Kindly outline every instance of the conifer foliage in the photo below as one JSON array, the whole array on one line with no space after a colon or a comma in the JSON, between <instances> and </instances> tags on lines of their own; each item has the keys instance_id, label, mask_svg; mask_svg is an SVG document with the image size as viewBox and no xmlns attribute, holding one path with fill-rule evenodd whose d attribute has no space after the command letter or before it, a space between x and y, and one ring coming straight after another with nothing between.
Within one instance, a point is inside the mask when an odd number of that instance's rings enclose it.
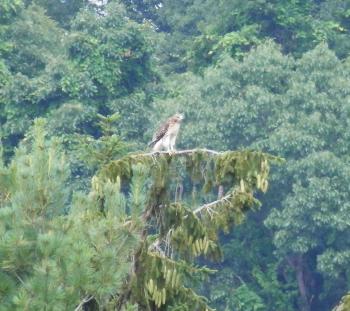
<instances>
[{"instance_id":1,"label":"conifer foliage","mask_svg":"<svg viewBox=\"0 0 350 311\"><path fill-rule=\"evenodd\" d=\"M142 212L142 229L140 243L133 257L133 268L122 291L116 300L118 311L127 302L135 303L142 310L211 310L205 298L195 293L191 287L194 281L198 281L213 271L205 267L197 266L195 259L202 256L211 259L219 259L221 255L218 239L219 232L229 230L232 226L241 222L247 210L260 205L253 195L254 190L258 189L265 192L268 186L269 161L279 159L259 152L245 151L230 151L221 153L204 149L178 151L170 154L165 152L140 154L130 154L103 167L94 179L93 192L97 194L102 202L100 209L104 210L106 202L104 198L103 185L112 183L123 184L128 188L128 182L141 167L146 167L150 177L144 180L145 188L140 192L141 187L131 183L132 196L138 203L137 192L145 194ZM213 191L220 189L217 200L207 201L213 198Z\"/></svg>"},{"instance_id":2,"label":"conifer foliage","mask_svg":"<svg viewBox=\"0 0 350 311\"><path fill-rule=\"evenodd\" d=\"M211 310L206 299L194 291L195 285L213 271L197 263L195 258L202 257L217 259L221 256L218 235L222 230L227 231L242 220L246 211L260 203L253 196L255 190L266 191L270 162L278 159L264 153L249 151L230 151L222 153L204 149L178 151L170 154L165 152L130 154L104 165L92 179L92 187L90 193L71 193L67 185L70 172L59 140L55 138L46 139L45 120L39 118L18 149L11 163L1 165L0 252L0 310L199 310Z\"/></svg>"},{"instance_id":3,"label":"conifer foliage","mask_svg":"<svg viewBox=\"0 0 350 311\"><path fill-rule=\"evenodd\" d=\"M127 199L122 195L117 184L106 183L103 189L105 196L105 211L101 213L98 199L92 195L74 194L71 204L68 204L70 193L66 184L70 172L63 154L60 150L60 143L57 139L45 140L44 120L38 120L9 165L1 167L0 250L0 310L80 310L83 304L92 301L102 310L111 310L111 297L116 293L129 271L129 259L139 239L135 227L138 222L133 222L133 228L126 220L125 203Z\"/></svg>"}]
</instances>

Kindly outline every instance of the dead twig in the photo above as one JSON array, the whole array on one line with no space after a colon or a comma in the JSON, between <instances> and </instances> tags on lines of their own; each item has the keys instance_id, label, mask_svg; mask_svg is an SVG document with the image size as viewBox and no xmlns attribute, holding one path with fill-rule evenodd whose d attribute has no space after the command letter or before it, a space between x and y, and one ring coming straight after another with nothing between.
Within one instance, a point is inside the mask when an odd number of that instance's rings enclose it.
<instances>
[{"instance_id":1,"label":"dead twig","mask_svg":"<svg viewBox=\"0 0 350 311\"><path fill-rule=\"evenodd\" d=\"M74 310L74 311L78 311L81 310L82 306L86 303L92 300L94 297L90 295L89 295L85 297Z\"/></svg>"}]
</instances>

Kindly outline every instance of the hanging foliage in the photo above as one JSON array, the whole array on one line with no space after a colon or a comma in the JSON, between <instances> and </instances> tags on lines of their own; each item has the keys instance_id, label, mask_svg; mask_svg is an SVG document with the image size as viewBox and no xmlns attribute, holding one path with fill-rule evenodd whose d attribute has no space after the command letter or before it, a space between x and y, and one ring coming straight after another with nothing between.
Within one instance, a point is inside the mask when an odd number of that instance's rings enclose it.
<instances>
[{"instance_id":1,"label":"hanging foliage","mask_svg":"<svg viewBox=\"0 0 350 311\"><path fill-rule=\"evenodd\" d=\"M94 179L93 188L103 203L103 185L110 183L124 184L124 190L128 191L129 183L134 174L135 167L146 167L149 177L143 179L147 202L143 209L143 239L134 255L133 269L123 290L116 302L118 311L128 302L136 303L140 310L211 310L205 298L198 295L191 288L191 282L196 279L202 279L213 271L204 267L195 266L195 258L202 256L216 261L222 257L217 235L222 231L228 232L231 227L241 222L246 211L259 206L259 202L254 196L254 190L267 191L269 167L271 161L281 161L281 159L261 152L249 151L234 151L220 152L204 149L171 152L156 152L136 154L130 154L120 159L111 162L102 168ZM182 184L182 196L177 195L179 180ZM199 206L193 206L193 202L199 202ZM224 189L225 193L220 194L219 189ZM219 193L215 201L216 192ZM193 200L194 193L197 198Z\"/></svg>"}]
</instances>

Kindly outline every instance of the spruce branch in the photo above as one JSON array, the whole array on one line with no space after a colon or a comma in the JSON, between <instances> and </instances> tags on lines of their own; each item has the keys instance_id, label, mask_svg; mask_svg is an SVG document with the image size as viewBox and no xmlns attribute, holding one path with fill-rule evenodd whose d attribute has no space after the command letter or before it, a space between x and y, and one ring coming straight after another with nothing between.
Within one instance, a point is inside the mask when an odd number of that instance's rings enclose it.
<instances>
[{"instance_id":1,"label":"spruce branch","mask_svg":"<svg viewBox=\"0 0 350 311\"><path fill-rule=\"evenodd\" d=\"M210 149L204 148L197 148L193 149L178 150L168 151L154 151L143 153L129 153L126 157L136 158L145 157L149 157L153 158L157 156L163 155L176 156L185 156L197 153L205 153L212 156L218 156L226 154L232 152L238 152L236 151L218 151ZM282 163L285 161L283 158L269 154L264 154L264 156L268 159L273 161L277 163ZM252 150L248 152L256 153L260 153L262 152Z\"/></svg>"},{"instance_id":2,"label":"spruce branch","mask_svg":"<svg viewBox=\"0 0 350 311\"><path fill-rule=\"evenodd\" d=\"M200 152L205 153L212 155L217 155L215 156L225 153L223 152L219 152L217 151L204 148L202 149L191 149L175 151L154 151L146 153L141 153L135 154L135 156L140 157L147 157L151 156L151 157L163 154L170 155L187 155L192 154L196 152Z\"/></svg>"},{"instance_id":3,"label":"spruce branch","mask_svg":"<svg viewBox=\"0 0 350 311\"><path fill-rule=\"evenodd\" d=\"M217 207L217 206L226 202L229 202L229 199L233 197L237 192L238 191L234 190L233 191L229 193L221 198L212 202L200 206L191 212L195 215L201 214L200 213L205 210L212 218L213 213L217 213L213 208ZM164 255L165 253L161 248L160 246L161 242L158 238L156 241L152 243L149 247L149 250L156 250L160 253Z\"/></svg>"}]
</instances>

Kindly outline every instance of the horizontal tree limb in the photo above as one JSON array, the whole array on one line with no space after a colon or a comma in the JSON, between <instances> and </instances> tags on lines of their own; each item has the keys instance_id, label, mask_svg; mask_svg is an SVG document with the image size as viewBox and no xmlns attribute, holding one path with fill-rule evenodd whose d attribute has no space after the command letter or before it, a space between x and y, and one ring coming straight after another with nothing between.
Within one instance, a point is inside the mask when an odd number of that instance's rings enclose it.
<instances>
[{"instance_id":1,"label":"horizontal tree limb","mask_svg":"<svg viewBox=\"0 0 350 311\"><path fill-rule=\"evenodd\" d=\"M205 149L191 149L183 150L175 151L177 150L171 151L154 151L146 153L139 153L134 155L137 156L146 156L144 157L151 156L155 156L163 154L172 155L186 155L191 154L197 152L201 152L213 155L219 155L223 153L224 152L219 152L217 151L204 148Z\"/></svg>"}]
</instances>

